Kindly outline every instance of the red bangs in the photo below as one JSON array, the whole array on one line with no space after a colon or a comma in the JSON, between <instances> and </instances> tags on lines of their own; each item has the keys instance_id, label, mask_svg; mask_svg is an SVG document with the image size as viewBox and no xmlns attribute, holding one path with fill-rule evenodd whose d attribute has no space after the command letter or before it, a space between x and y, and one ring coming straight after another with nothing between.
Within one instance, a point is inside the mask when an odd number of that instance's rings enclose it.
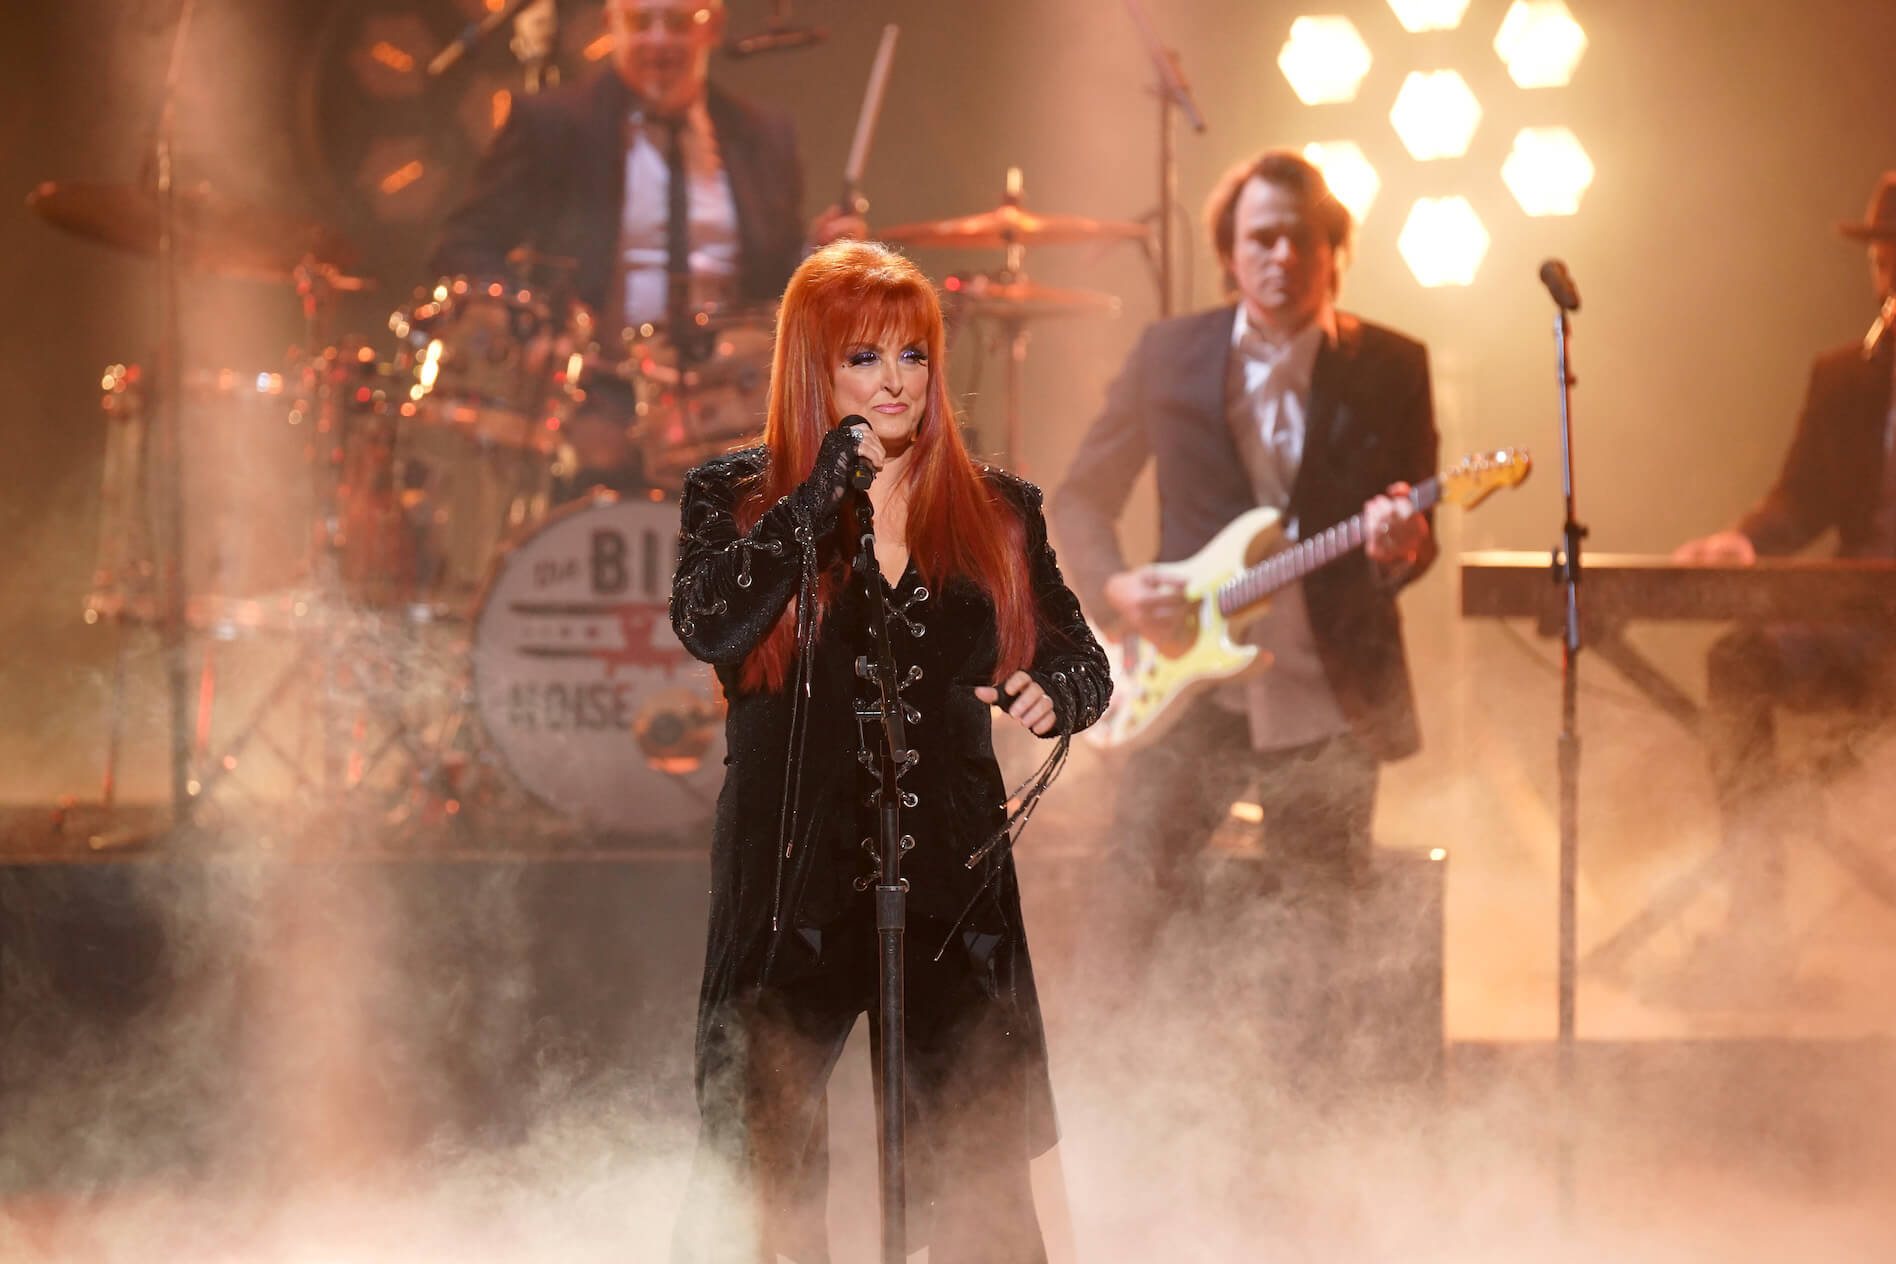
<instances>
[{"instance_id":1,"label":"red bangs","mask_svg":"<svg viewBox=\"0 0 1896 1264\"><path fill-rule=\"evenodd\" d=\"M923 343L931 364L927 398L904 479L909 489L908 542L919 572L934 587L956 577L983 588L995 607L999 655L996 683L1032 660L1035 609L1026 573L1022 521L996 500L964 446L947 393L942 315L933 286L909 260L876 243L840 242L813 253L794 273L780 306L765 432L770 466L737 507L738 527L747 531L770 506L809 476L825 433L835 425L832 377L847 348L895 333L902 343ZM782 688L794 649L795 600L743 664L740 684L749 691ZM826 575L815 600L818 625L834 596Z\"/></svg>"}]
</instances>

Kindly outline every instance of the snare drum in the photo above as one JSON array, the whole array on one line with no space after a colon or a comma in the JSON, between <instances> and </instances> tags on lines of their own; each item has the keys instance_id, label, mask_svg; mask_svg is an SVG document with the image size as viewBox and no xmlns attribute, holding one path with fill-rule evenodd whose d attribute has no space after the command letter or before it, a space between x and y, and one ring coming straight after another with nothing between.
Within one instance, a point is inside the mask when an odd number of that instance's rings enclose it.
<instances>
[{"instance_id":1,"label":"snare drum","mask_svg":"<svg viewBox=\"0 0 1896 1264\"><path fill-rule=\"evenodd\" d=\"M481 720L508 770L535 797L586 826L630 835L707 829L724 770L723 704L710 669L689 656L672 632L667 608L679 526L676 503L624 500L601 494L561 508L501 556L475 617L472 655L474 690Z\"/></svg>"}]
</instances>

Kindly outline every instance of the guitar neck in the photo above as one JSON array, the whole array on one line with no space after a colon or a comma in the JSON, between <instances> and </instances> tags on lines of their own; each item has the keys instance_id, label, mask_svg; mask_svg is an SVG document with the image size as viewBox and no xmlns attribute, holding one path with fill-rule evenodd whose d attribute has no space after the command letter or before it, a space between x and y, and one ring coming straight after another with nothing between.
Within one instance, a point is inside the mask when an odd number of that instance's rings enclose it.
<instances>
[{"instance_id":1,"label":"guitar neck","mask_svg":"<svg viewBox=\"0 0 1896 1264\"><path fill-rule=\"evenodd\" d=\"M1359 513L1306 540L1299 541L1231 577L1215 591L1219 613L1228 618L1323 567L1361 548L1365 541L1363 514ZM1437 505L1441 494L1440 477L1432 477L1412 488L1405 498L1416 513L1425 511Z\"/></svg>"}]
</instances>

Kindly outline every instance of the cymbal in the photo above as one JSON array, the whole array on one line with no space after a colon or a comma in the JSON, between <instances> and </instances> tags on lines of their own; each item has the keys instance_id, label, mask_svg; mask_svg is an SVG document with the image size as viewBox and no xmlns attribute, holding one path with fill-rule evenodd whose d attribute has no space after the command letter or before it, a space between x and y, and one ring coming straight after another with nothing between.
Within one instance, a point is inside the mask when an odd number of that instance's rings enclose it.
<instances>
[{"instance_id":1,"label":"cymbal","mask_svg":"<svg viewBox=\"0 0 1896 1264\"><path fill-rule=\"evenodd\" d=\"M970 315L1016 320L1069 315L1117 315L1121 308L1118 296L1094 290L1045 286L1020 276L1008 282L982 274L948 276L944 284L951 306Z\"/></svg>"},{"instance_id":2,"label":"cymbal","mask_svg":"<svg viewBox=\"0 0 1896 1264\"><path fill-rule=\"evenodd\" d=\"M1134 222L1103 220L1080 216L1031 212L1014 203L1004 203L995 209L960 217L893 226L875 231L875 236L887 242L923 246L950 246L986 248L1041 244L1065 244L1124 239L1135 240L1148 236L1147 226Z\"/></svg>"},{"instance_id":3,"label":"cymbal","mask_svg":"<svg viewBox=\"0 0 1896 1264\"><path fill-rule=\"evenodd\" d=\"M338 289L366 289L366 280L345 275L357 256L353 246L321 225L251 206L201 184L174 189L175 236L179 262L187 269L223 276L280 283L293 283L299 267L313 264ZM78 182L43 182L27 197L28 206L49 223L81 237L149 256L158 254L159 221L157 193L151 186Z\"/></svg>"}]
</instances>

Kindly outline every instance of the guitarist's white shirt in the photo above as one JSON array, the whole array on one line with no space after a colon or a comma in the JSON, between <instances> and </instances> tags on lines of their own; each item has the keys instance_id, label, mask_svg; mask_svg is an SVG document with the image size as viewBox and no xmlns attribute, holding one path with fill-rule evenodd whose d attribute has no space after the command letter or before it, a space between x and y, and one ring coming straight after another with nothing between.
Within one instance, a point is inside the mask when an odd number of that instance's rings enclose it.
<instances>
[{"instance_id":1,"label":"guitarist's white shirt","mask_svg":"<svg viewBox=\"0 0 1896 1264\"><path fill-rule=\"evenodd\" d=\"M1335 312L1326 304L1317 318L1286 342L1254 327L1242 303L1238 304L1227 368L1226 410L1228 422L1259 505L1286 511L1303 452L1313 369L1321 345L1336 338ZM1222 704L1248 714L1254 749L1271 750L1303 745L1335 736L1348 728L1319 658L1300 581L1274 595L1270 610L1250 627L1245 639L1274 655L1273 666L1253 678L1226 686L1217 695ZM1297 523L1286 521L1289 538L1296 539Z\"/></svg>"}]
</instances>

